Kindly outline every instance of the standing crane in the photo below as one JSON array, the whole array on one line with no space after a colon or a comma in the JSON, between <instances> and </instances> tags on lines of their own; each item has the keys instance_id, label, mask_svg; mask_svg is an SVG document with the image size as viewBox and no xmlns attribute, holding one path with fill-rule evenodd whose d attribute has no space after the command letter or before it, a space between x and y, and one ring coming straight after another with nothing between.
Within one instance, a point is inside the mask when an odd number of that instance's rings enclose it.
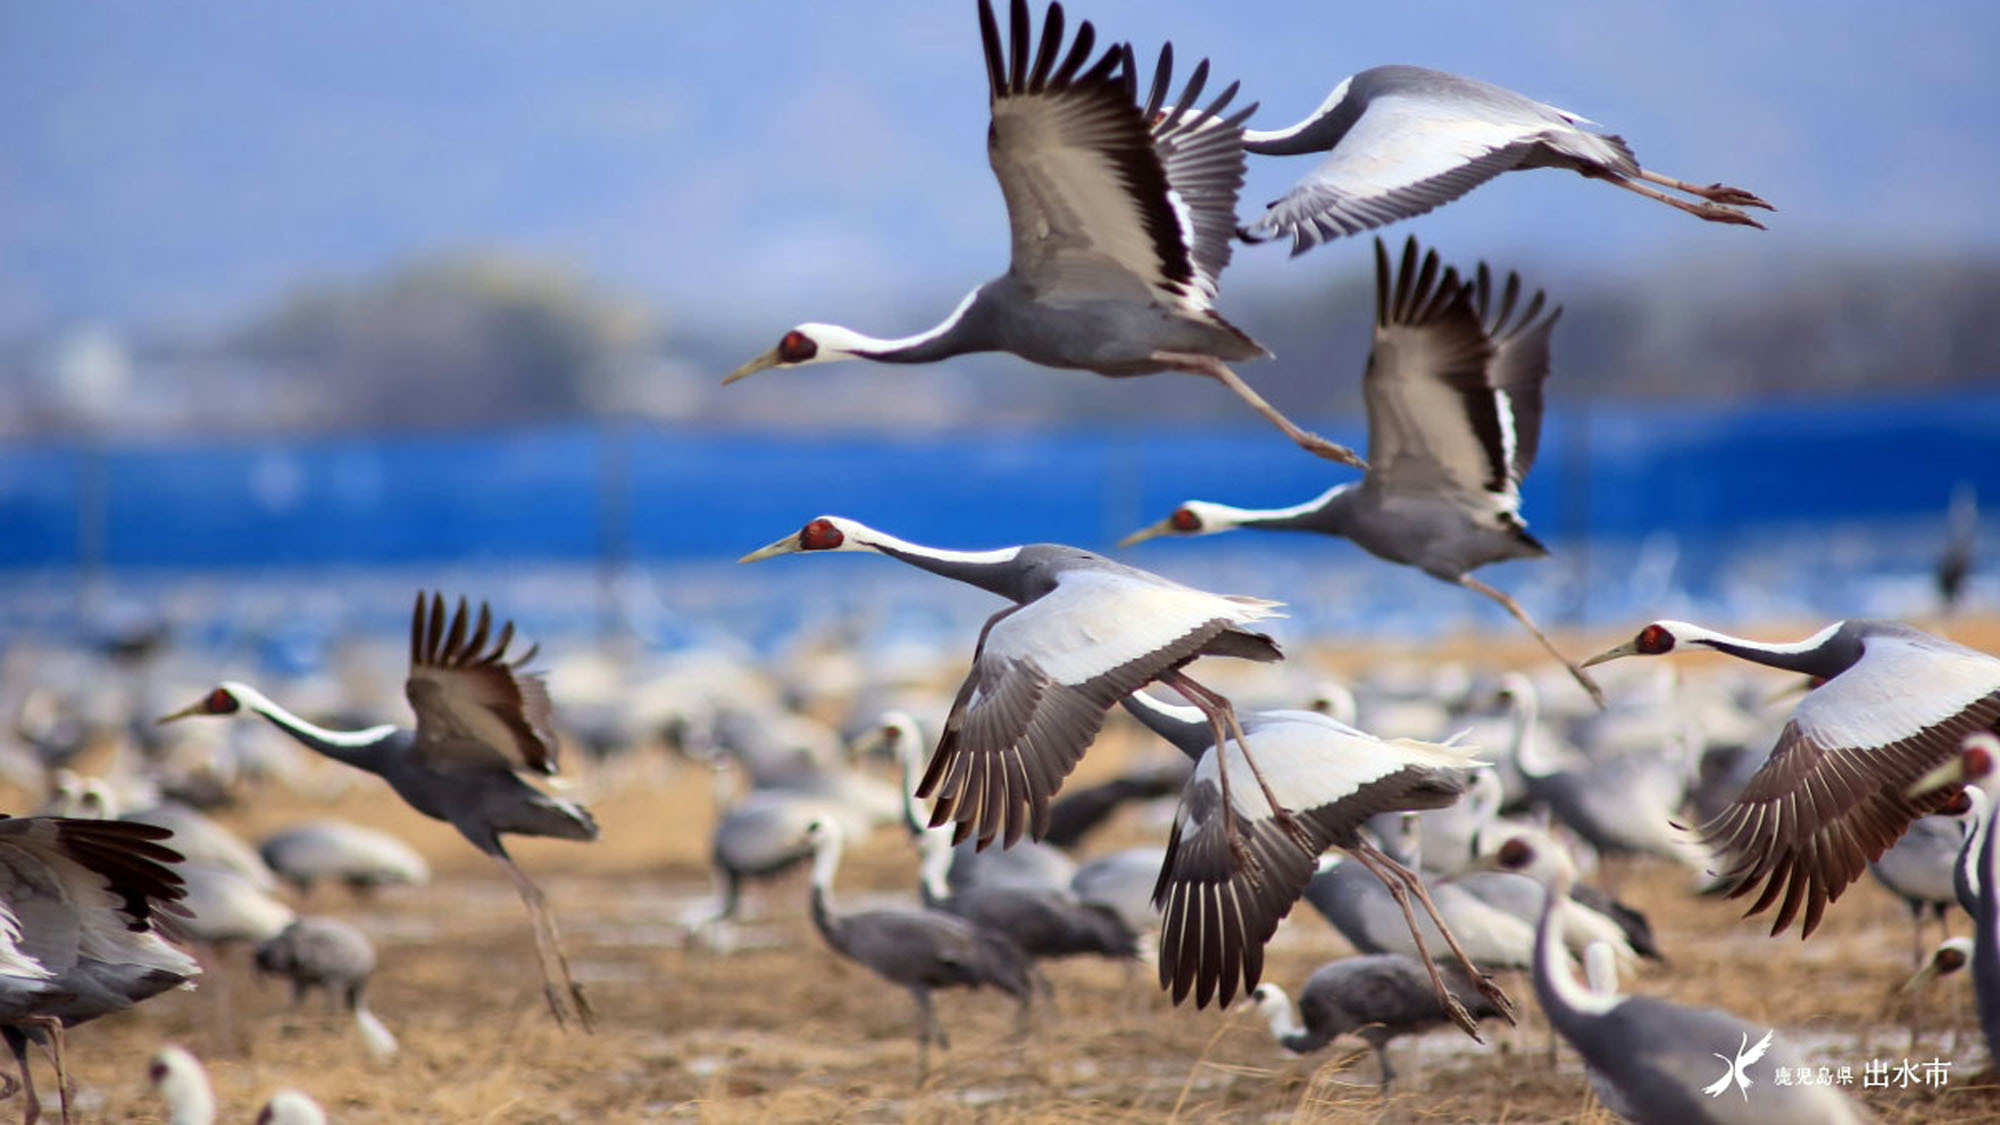
<instances>
[{"instance_id":1,"label":"standing crane","mask_svg":"<svg viewBox=\"0 0 2000 1125\"><path fill-rule=\"evenodd\" d=\"M1223 384L1303 447L1322 457L1362 466L1354 452L1299 427L1254 391L1228 364L1267 356L1269 352L1214 310L1220 274L1229 262L1244 164L1242 123L1255 106L1222 116L1238 87L1232 84L1204 109L1194 108L1209 75L1206 60L1195 67L1178 101L1170 103L1172 45L1164 47L1146 101L1136 102L1138 70L1129 45L1112 45L1092 64L1095 31L1086 20L1065 52L1063 6L1051 3L1037 44L1026 0L1012 0L1009 49L1004 49L990 0L980 0L980 25L991 99L988 155L1006 201L1013 238L1009 271L972 291L943 323L915 335L885 340L832 324L804 323L785 333L776 347L739 367L723 381L732 382L761 370L852 358L902 364L931 362L973 352L1004 351L1042 365L1120 377L1177 371L1210 377Z\"/></svg>"},{"instance_id":2,"label":"standing crane","mask_svg":"<svg viewBox=\"0 0 2000 1125\"><path fill-rule=\"evenodd\" d=\"M1772 934L1783 931L1804 908L1801 937L1810 935L1831 903L1919 817L1935 812L1953 799L1954 789L1910 795L1911 785L1956 754L1966 734L2000 728L2000 660L1897 622L1878 620L1840 621L1799 642L1771 643L1743 639L1679 621L1665 620L1647 624L1633 640L1584 661L1587 666L1631 655L1657 656L1682 649L1718 651L1749 661L1817 678L1818 685L1796 706L1767 760L1732 803L1700 829L1701 842L1715 849L1724 865L1719 876L1733 899L1763 887L1746 918L1780 902Z\"/></svg>"},{"instance_id":3,"label":"standing crane","mask_svg":"<svg viewBox=\"0 0 2000 1125\"><path fill-rule=\"evenodd\" d=\"M1326 158L1241 233L1248 242L1290 236L1295 255L1335 238L1426 213L1502 173L1540 167L1566 168L1672 206L1711 222L1762 227L1739 207L1775 209L1752 192L1718 183L1703 186L1642 168L1624 139L1587 128L1593 121L1490 83L1415 66L1393 65L1364 70L1341 81L1319 107L1295 125L1273 131L1245 130L1242 145L1248 152L1273 156L1326 152ZM1656 185L1699 198L1699 203L1647 185Z\"/></svg>"},{"instance_id":4,"label":"standing crane","mask_svg":"<svg viewBox=\"0 0 2000 1125\"><path fill-rule=\"evenodd\" d=\"M1512 273L1498 286L1483 262L1471 280L1441 266L1435 249L1421 255L1413 237L1394 270L1384 243L1376 240L1376 325L1363 383L1369 430L1368 470L1361 481L1339 483L1308 502L1278 509L1246 509L1200 500L1185 501L1164 520L1126 536L1121 547L1163 535L1205 535L1242 527L1305 531L1348 539L1373 555L1490 597L1530 631L1601 706L1603 692L1577 664L1560 652L1515 598L1470 573L1489 563L1548 554L1520 517L1520 487L1538 452L1543 384L1550 370L1549 339L1561 309L1544 312L1544 294L1538 291L1523 304L1520 278Z\"/></svg>"},{"instance_id":5,"label":"standing crane","mask_svg":"<svg viewBox=\"0 0 2000 1125\"><path fill-rule=\"evenodd\" d=\"M540 674L522 670L538 649L508 658L515 627L509 620L494 634L490 607L482 601L475 622L463 597L449 614L442 594L418 595L412 617L410 671L404 688L417 720L413 729L384 724L358 731L328 731L293 714L247 684L225 681L191 706L161 718L162 723L197 715L233 715L246 711L260 715L310 749L342 763L377 774L415 811L449 824L506 870L530 914L547 1001L559 1024L566 1025L573 1016L589 1031L593 1016L581 986L574 981L543 893L507 852L502 835L513 834L589 841L598 838L598 825L583 806L545 794L522 778L523 772L552 777L559 767L552 705Z\"/></svg>"}]
</instances>

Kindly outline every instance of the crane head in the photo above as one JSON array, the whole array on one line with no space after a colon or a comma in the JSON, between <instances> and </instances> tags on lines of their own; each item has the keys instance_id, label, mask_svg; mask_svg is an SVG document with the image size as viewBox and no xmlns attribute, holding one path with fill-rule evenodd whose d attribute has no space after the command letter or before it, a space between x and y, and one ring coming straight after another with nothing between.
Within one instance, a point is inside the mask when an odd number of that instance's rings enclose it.
<instances>
[{"instance_id":1,"label":"crane head","mask_svg":"<svg viewBox=\"0 0 2000 1125\"><path fill-rule=\"evenodd\" d=\"M1120 547L1127 547L1149 539L1165 536L1193 536L1227 530L1235 525L1233 521L1228 520L1221 506L1198 500L1189 500L1180 505L1165 519L1129 534L1118 542Z\"/></svg>"},{"instance_id":2,"label":"crane head","mask_svg":"<svg viewBox=\"0 0 2000 1125\"><path fill-rule=\"evenodd\" d=\"M1581 666L1588 667L1622 657L1636 655L1660 655L1672 651L1682 638L1676 627L1682 623L1666 621L1656 621L1645 626L1632 641L1584 660Z\"/></svg>"},{"instance_id":3,"label":"crane head","mask_svg":"<svg viewBox=\"0 0 2000 1125\"><path fill-rule=\"evenodd\" d=\"M1914 798L1945 788L1975 784L1991 774L2000 759L2000 735L1987 731L1973 731L1963 738L1960 752L1907 787L1904 796ZM1970 790L1963 790L1952 799L1962 796L1976 806L1980 798L1972 796ZM1948 812L1944 815L1962 815Z\"/></svg>"},{"instance_id":4,"label":"crane head","mask_svg":"<svg viewBox=\"0 0 2000 1125\"><path fill-rule=\"evenodd\" d=\"M236 713L243 707L237 693L235 684L225 683L214 688L194 704L160 718L156 721L161 724L196 715L227 715Z\"/></svg>"},{"instance_id":5,"label":"crane head","mask_svg":"<svg viewBox=\"0 0 2000 1125\"><path fill-rule=\"evenodd\" d=\"M866 551L874 548L859 539L856 534L866 530L862 525L838 516L821 516L810 521L797 532L741 557L738 561L745 564L782 554L815 551Z\"/></svg>"},{"instance_id":6,"label":"crane head","mask_svg":"<svg viewBox=\"0 0 2000 1125\"><path fill-rule=\"evenodd\" d=\"M851 334L838 326L806 323L787 331L775 347L743 364L723 379L724 386L767 368L793 367L818 362L847 358L855 353L839 346Z\"/></svg>"}]
</instances>

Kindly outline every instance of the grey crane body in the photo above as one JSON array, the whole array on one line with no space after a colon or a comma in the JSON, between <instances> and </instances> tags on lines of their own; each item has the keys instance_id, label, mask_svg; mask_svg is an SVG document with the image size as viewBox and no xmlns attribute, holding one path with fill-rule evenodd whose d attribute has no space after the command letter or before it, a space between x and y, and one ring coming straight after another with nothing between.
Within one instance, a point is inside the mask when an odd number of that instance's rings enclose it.
<instances>
[{"instance_id":1,"label":"grey crane body","mask_svg":"<svg viewBox=\"0 0 2000 1125\"><path fill-rule=\"evenodd\" d=\"M1377 1058L1384 1089L1395 1076L1386 1051L1387 1044L1400 1037L1453 1024L1453 1018L1438 1001L1423 961L1400 954L1369 954L1327 963L1314 971L1299 992L1297 1022L1293 1022L1289 999L1275 985L1260 985L1254 995L1270 1022L1275 1040L1291 1052L1302 1054L1320 1050L1342 1035L1353 1034L1369 1044ZM1500 1018L1505 1014L1455 966L1443 966L1449 990L1475 1019Z\"/></svg>"},{"instance_id":2,"label":"grey crane body","mask_svg":"<svg viewBox=\"0 0 2000 1125\"><path fill-rule=\"evenodd\" d=\"M1914 820L1902 836L1867 867L1872 875L1909 907L1912 918L1915 963L1922 963L1928 949L1922 933L1925 913L1933 915L1942 927L1947 909L1959 901L1959 891L1964 879L1961 863L1972 828L1963 815L1935 814ZM1968 812L1977 807L1967 799Z\"/></svg>"},{"instance_id":3,"label":"grey crane body","mask_svg":"<svg viewBox=\"0 0 2000 1125\"><path fill-rule=\"evenodd\" d=\"M952 889L946 886L946 870L953 858L948 831L928 828L918 841L921 856L920 885L925 905L965 919L981 929L1004 935L1031 961L1089 954L1128 959L1137 955L1137 938L1112 911L1104 907L1084 904L1062 883L1035 886L1021 883L991 882Z\"/></svg>"},{"instance_id":4,"label":"grey crane body","mask_svg":"<svg viewBox=\"0 0 2000 1125\"><path fill-rule=\"evenodd\" d=\"M955 823L957 838L1010 846L1027 833L1038 837L1046 830L1048 802L1100 731L1112 705L1150 681L1167 682L1196 692L1215 732L1234 720L1227 700L1193 683L1181 669L1205 654L1274 662L1282 656L1272 638L1247 626L1274 616L1278 603L1256 598L1206 593L1074 547L1041 543L986 551L955 551L916 545L841 516L820 516L787 537L742 557L746 563L784 553L826 551L873 552L986 590L1015 603L987 620L976 645L971 669L958 691L916 795L933 799L932 826Z\"/></svg>"},{"instance_id":5,"label":"grey crane body","mask_svg":"<svg viewBox=\"0 0 2000 1125\"><path fill-rule=\"evenodd\" d=\"M1215 378L1303 447L1321 456L1360 466L1353 452L1299 428L1242 381L1228 364L1269 354L1214 308L1221 273L1230 261L1244 162L1242 123L1255 106L1224 114L1238 87L1230 85L1204 107L1196 105L1209 78L1206 60L1194 67L1177 102L1171 100L1173 50L1163 47L1149 93L1139 98L1139 69L1129 45L1110 46L1093 62L1096 32L1086 21L1067 39L1062 5L1050 3L1037 41L1026 0L1010 4L1007 44L988 0L980 0L979 15L990 97L989 159L1007 204L1012 244L1009 269L971 292L947 319L929 330L898 339L875 338L838 325L806 322L785 333L776 347L731 372L725 384L765 369L851 358L897 363L926 363L969 352L1004 351L1039 364L1121 377L1175 370Z\"/></svg>"},{"instance_id":6,"label":"grey crane body","mask_svg":"<svg viewBox=\"0 0 2000 1125\"><path fill-rule=\"evenodd\" d=\"M322 818L292 825L269 836L259 846L259 856L275 872L305 894L320 880L338 880L360 894L388 884L423 884L429 881L429 866L422 856L406 843L387 833L341 820Z\"/></svg>"},{"instance_id":7,"label":"grey crane body","mask_svg":"<svg viewBox=\"0 0 2000 1125\"><path fill-rule=\"evenodd\" d=\"M360 1004L369 978L376 966L376 953L371 941L355 927L338 919L316 916L299 917L277 935L259 944L254 954L259 971L284 977L291 982L295 1004L314 988L321 988L351 1009Z\"/></svg>"},{"instance_id":8,"label":"grey crane body","mask_svg":"<svg viewBox=\"0 0 2000 1125\"><path fill-rule=\"evenodd\" d=\"M509 875L529 914L548 1005L560 1024L574 1018L590 1029L589 1005L571 973L543 893L510 856L502 837L511 834L589 841L598 838L598 825L585 807L544 793L521 778L523 772L549 776L557 773L559 749L552 705L541 675L523 668L539 649L510 657L515 630L511 621L494 630L490 606L482 602L475 619L465 598L449 613L442 594L418 593L412 615L405 695L418 721L413 729L385 725L354 732L325 730L296 716L245 683L223 682L196 704L161 719L163 723L195 715L234 715L246 709L264 717L303 745L336 761L379 775L413 810L452 825L477 849L496 860Z\"/></svg>"},{"instance_id":9,"label":"grey crane body","mask_svg":"<svg viewBox=\"0 0 2000 1125\"><path fill-rule=\"evenodd\" d=\"M1976 857L1977 893L1971 963L1978 1014L1990 1057L2000 1060L2000 846L1996 846L1996 828L2000 828L2000 802L1992 802L1992 807L1984 812L1984 832L1979 834ZM1994 754L2000 753L2000 739L1987 736L1977 740L1987 757L1987 769L1991 768ZM1967 746L1975 745L1973 739L1967 739Z\"/></svg>"},{"instance_id":10,"label":"grey crane body","mask_svg":"<svg viewBox=\"0 0 2000 1125\"><path fill-rule=\"evenodd\" d=\"M993 986L1016 998L1024 1008L1033 993L1026 958L1007 938L954 915L918 906L840 912L834 904L832 887L843 847L841 832L834 820L815 819L807 834L816 852L809 900L814 927L834 951L909 992L917 1006L921 1020L918 1038L922 1065L927 1068L930 1044L946 1045L946 1037L936 1015L930 993L937 988Z\"/></svg>"},{"instance_id":11,"label":"grey crane body","mask_svg":"<svg viewBox=\"0 0 2000 1125\"><path fill-rule=\"evenodd\" d=\"M1550 369L1549 342L1560 309L1545 312L1542 292L1526 298L1517 274L1498 285L1483 264L1466 280L1409 239L1397 266L1376 240L1376 324L1363 382L1369 429L1369 466L1362 481L1339 484L1307 502L1289 508L1247 509L1201 500L1184 501L1168 518L1124 538L1125 545L1161 535L1202 535L1241 527L1304 531L1346 538L1381 559L1414 567L1439 580L1466 587L1495 600L1539 639L1601 704L1601 692L1579 667L1562 655L1514 598L1471 576L1471 571L1490 562L1547 555L1520 517L1520 486L1538 454L1543 386Z\"/></svg>"},{"instance_id":12,"label":"grey crane body","mask_svg":"<svg viewBox=\"0 0 2000 1125\"><path fill-rule=\"evenodd\" d=\"M1417 957L1420 951L1398 906L1378 876L1358 864L1335 858L1322 861L1301 896L1351 944L1364 953L1400 953ZM1429 888L1439 913L1474 965L1487 970L1527 968L1532 958L1532 928L1513 915L1488 904L1451 882L1440 882ZM1425 946L1445 941L1445 934L1432 919L1421 914L1417 918Z\"/></svg>"},{"instance_id":13,"label":"grey crane body","mask_svg":"<svg viewBox=\"0 0 2000 1125\"><path fill-rule=\"evenodd\" d=\"M1428 212L1504 172L1544 167L1564 168L1617 185L1713 222L1761 226L1737 207L1772 208L1753 193L1721 184L1697 185L1642 168L1623 138L1589 129L1585 118L1487 82L1415 66L1389 65L1362 70L1342 82L1310 116L1287 129L1245 132L1242 147L1254 154L1276 156L1326 152L1328 156L1241 233L1249 242L1289 235L1296 255L1329 240ZM1682 199L1646 184L1659 184L1701 200Z\"/></svg>"},{"instance_id":14,"label":"grey crane body","mask_svg":"<svg viewBox=\"0 0 2000 1125\"><path fill-rule=\"evenodd\" d=\"M1794 709L1770 756L1727 809L1700 829L1701 841L1717 851L1720 876L1734 898L1760 890L1746 917L1778 903L1773 935L1802 915L1801 936L1810 935L1831 902L1920 817L1935 812L1956 796L1956 789L1912 792L1914 783L1956 756L1964 736L2000 728L2000 660L1900 623L1877 620L1842 620L1799 642L1776 644L1746 640L1676 620L1649 623L1631 641L1589 659L1586 665L1630 655L1660 655L1684 647L1712 649L1760 664L1819 678L1819 682Z\"/></svg>"},{"instance_id":15,"label":"grey crane body","mask_svg":"<svg viewBox=\"0 0 2000 1125\"><path fill-rule=\"evenodd\" d=\"M1793 1067L1801 1060L1788 1044L1775 1042L1778 1032L1718 1010L1688 1007L1649 997L1595 991L1580 984L1573 975L1560 937L1557 904L1567 899L1574 873L1563 863L1554 875L1554 884L1534 934L1533 987L1553 1028L1580 1053L1592 1075L1615 1091L1605 1102L1642 1125L1749 1125L1754 1122L1840 1125L1866 1120L1855 1105L1833 1087L1777 1085L1773 1067Z\"/></svg>"}]
</instances>

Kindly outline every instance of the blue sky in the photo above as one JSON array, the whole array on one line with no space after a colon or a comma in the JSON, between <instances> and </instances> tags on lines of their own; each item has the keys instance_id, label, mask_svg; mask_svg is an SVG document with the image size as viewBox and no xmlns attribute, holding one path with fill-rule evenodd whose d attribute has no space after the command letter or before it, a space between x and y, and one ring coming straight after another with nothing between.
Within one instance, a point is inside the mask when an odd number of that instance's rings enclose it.
<instances>
[{"instance_id":1,"label":"blue sky","mask_svg":"<svg viewBox=\"0 0 2000 1125\"><path fill-rule=\"evenodd\" d=\"M667 324L754 328L752 343L798 319L846 320L887 333L912 330L911 315L943 316L965 289L1005 267L1004 209L984 158L985 91L971 0L687 4L642 0L283 4L45 3L0 4L0 337L87 320L224 324L305 279L354 276L419 253L494 247L563 260L656 306ZM1331 3L1324 0L1076 0L1069 12L1150 53L1170 37L1184 61L1205 54L1263 104L1257 125L1283 124L1312 108L1340 78L1367 65L1409 61L1485 78L1590 116L1627 137L1648 166L1690 179L1736 182L1779 205L1770 234L1713 226L1562 172L1509 176L1407 229L1467 256L1597 275L1739 263L1825 250L1999 249L2000 7L1978 2L1687 2ZM1367 269L1364 240L1291 262L1276 247L1240 254L1222 296ZM1244 211L1280 192L1306 163L1255 160Z\"/></svg>"}]
</instances>

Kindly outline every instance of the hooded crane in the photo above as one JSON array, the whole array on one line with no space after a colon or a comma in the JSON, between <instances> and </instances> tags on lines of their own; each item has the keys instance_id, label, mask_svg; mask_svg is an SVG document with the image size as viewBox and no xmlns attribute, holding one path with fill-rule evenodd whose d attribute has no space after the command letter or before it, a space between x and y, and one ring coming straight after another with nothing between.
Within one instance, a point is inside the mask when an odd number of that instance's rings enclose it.
<instances>
[{"instance_id":1,"label":"hooded crane","mask_svg":"<svg viewBox=\"0 0 2000 1125\"><path fill-rule=\"evenodd\" d=\"M1531 632L1601 706L1603 694L1587 674L1559 651L1514 597L1473 576L1472 570L1493 562L1548 554L1519 516L1521 483L1538 453L1543 383L1549 373L1549 339L1561 309L1543 315L1544 294L1538 291L1523 304L1517 274L1498 287L1483 262L1471 280L1440 266L1436 250L1421 255L1413 237L1394 272L1384 243L1376 241L1376 326L1363 384L1369 427L1369 468L1362 481L1338 484L1310 501L1283 509L1246 509L1200 500L1186 501L1164 520L1126 536L1121 547L1162 535L1204 535L1242 527L1302 531L1347 538L1369 553L1492 598Z\"/></svg>"},{"instance_id":2,"label":"hooded crane","mask_svg":"<svg viewBox=\"0 0 2000 1125\"><path fill-rule=\"evenodd\" d=\"M1504 994L1476 969L1437 914L1420 877L1369 841L1359 830L1369 818L1382 812L1441 807L1457 799L1477 759L1457 747L1407 740L1382 741L1311 710L1249 713L1234 747L1217 738L1196 708L1167 705L1140 692L1124 701L1129 713L1196 761L1172 828L1153 900L1163 913L1159 975L1177 1003L1193 988L1200 1008L1219 990L1221 1006L1229 1005L1239 978L1249 990L1261 979L1263 946L1314 876L1317 857L1329 847L1340 847L1376 876L1395 898L1427 968L1441 1008L1477 1039L1476 1022L1449 993L1420 936L1410 897L1423 904L1471 979L1503 1014L1511 1008ZM1266 760L1270 792L1239 786L1232 793L1216 783L1225 757L1245 758L1253 752ZM1286 829L1279 818L1288 816L1298 829Z\"/></svg>"},{"instance_id":3,"label":"hooded crane","mask_svg":"<svg viewBox=\"0 0 2000 1125\"><path fill-rule=\"evenodd\" d=\"M377 963L375 946L359 929L339 919L321 916L299 917L278 934L256 946L255 963L260 972L281 976L291 981L294 1008L302 1003L307 993L315 987L324 989L330 998L346 1007L371 1055L378 1061L392 1060L399 1050L395 1035L370 1011L365 998L366 987Z\"/></svg>"},{"instance_id":4,"label":"hooded crane","mask_svg":"<svg viewBox=\"0 0 2000 1125\"><path fill-rule=\"evenodd\" d=\"M89 819L24 817L0 819L0 1027L18 1066L26 1120L32 1125L41 1115L25 1051L30 1038L46 1044L54 1061L64 1121L70 1120L62 1029L118 1011L189 981L201 973L197 962L159 937L162 916L177 915L186 888L172 867L182 856L162 844L172 833L152 825Z\"/></svg>"},{"instance_id":5,"label":"hooded crane","mask_svg":"<svg viewBox=\"0 0 2000 1125\"><path fill-rule=\"evenodd\" d=\"M1096 33L1086 21L1065 53L1063 6L1049 5L1039 44L1032 38L1027 0L1014 0L1010 13L1011 50L1005 50L990 2L980 0L980 27L991 96L988 155L1006 201L1013 238L1009 271L970 293L944 322L923 333L896 339L875 338L837 325L806 322L787 332L776 347L733 371L725 384L766 369L857 357L887 363L925 363L974 352L1005 351L1042 365L1119 377L1178 371L1215 378L1308 451L1360 467L1354 452L1298 427L1233 373L1229 362L1261 358L1269 352L1214 310L1218 279L1231 257L1237 197L1243 179L1242 122L1255 106L1222 116L1237 87L1234 83L1203 110L1193 108L1207 80L1208 63L1197 64L1177 103L1165 101L1171 82L1172 46L1164 47L1145 103L1135 102L1138 71L1129 46L1111 46L1090 64Z\"/></svg>"},{"instance_id":6,"label":"hooded crane","mask_svg":"<svg viewBox=\"0 0 2000 1125\"><path fill-rule=\"evenodd\" d=\"M1346 78L1305 120L1276 131L1245 130L1242 147L1255 154L1277 156L1324 152L1328 156L1241 234L1252 243L1289 235L1295 256L1327 240L1419 215L1453 200L1504 171L1544 167L1568 168L1715 222L1760 227L1741 207L1774 208L1753 193L1718 183L1703 186L1644 169L1622 138L1588 129L1589 119L1485 82L1413 66L1393 65L1368 69ZM1680 198L1649 183L1700 198L1701 202Z\"/></svg>"},{"instance_id":7,"label":"hooded crane","mask_svg":"<svg viewBox=\"0 0 2000 1125\"><path fill-rule=\"evenodd\" d=\"M1297 1014L1283 988L1271 982L1257 985L1250 997L1269 1022L1271 1033L1280 1045L1299 1055L1319 1050L1343 1034L1353 1033L1370 1045L1379 1063L1380 1086L1385 1095L1395 1073L1386 1054L1387 1044L1397 1038L1443 1026L1454 1019L1438 1002L1422 961L1401 954L1390 953L1357 956L1328 963L1314 971L1300 990ZM1506 1016L1489 998L1470 984L1458 966L1445 966L1452 993L1475 1019Z\"/></svg>"},{"instance_id":8,"label":"hooded crane","mask_svg":"<svg viewBox=\"0 0 2000 1125\"><path fill-rule=\"evenodd\" d=\"M1856 1125L1867 1118L1833 1086L1779 1085L1773 1076L1774 1067L1793 1067L1801 1060L1787 1045L1774 1043L1777 1032L1718 1010L1686 1007L1648 996L1628 996L1586 988L1574 978L1562 940L1556 908L1568 898L1573 871L1565 864L1558 870L1536 932L1533 972L1535 992L1553 1028L1581 1054L1594 1081L1610 1087L1604 1101L1630 1120L1646 1125L1710 1125L1784 1122L1799 1125Z\"/></svg>"},{"instance_id":9,"label":"hooded crane","mask_svg":"<svg viewBox=\"0 0 2000 1125\"><path fill-rule=\"evenodd\" d=\"M1183 692L1209 720L1214 745L1225 739L1225 728L1243 738L1228 700L1192 680L1182 669L1201 655L1218 655L1270 662L1282 657L1273 638L1246 627L1277 615L1278 602L1199 591L1077 548L1046 543L973 552L918 546L844 517L820 516L792 534L741 558L747 563L786 553L832 551L880 553L941 576L969 583L1016 603L988 619L976 644L972 667L956 696L916 796L934 800L930 826L956 824L955 843L974 837L982 848L998 836L1009 848L1026 833L1046 833L1049 800L1097 736L1112 705L1147 683L1160 682ZM1278 827L1305 834L1267 791ZM1269 790L1253 758L1243 757L1254 780ZM1230 793L1228 770L1218 770L1223 795Z\"/></svg>"},{"instance_id":10,"label":"hooded crane","mask_svg":"<svg viewBox=\"0 0 2000 1125\"><path fill-rule=\"evenodd\" d=\"M598 827L585 807L544 794L522 779L522 772L552 777L559 767L552 706L541 674L521 670L539 648L508 659L514 628L510 620L494 636L490 608L482 601L475 623L462 596L454 613L448 614L443 596L418 594L412 616L410 673L404 687L417 720L414 729L383 725L356 731L333 731L308 723L246 684L224 681L196 703L159 721L166 722L194 715L232 715L246 710L262 716L305 746L332 759L380 775L403 800L421 814L452 824L466 839L505 868L530 914L547 1001L559 1024L574 1016L589 1031L592 1015L580 985L573 980L543 893L509 855L501 836L515 834L587 841L597 839Z\"/></svg>"},{"instance_id":11,"label":"hooded crane","mask_svg":"<svg viewBox=\"0 0 2000 1125\"><path fill-rule=\"evenodd\" d=\"M1804 908L1801 937L1812 934L1825 909L1918 818L1942 808L1954 795L1946 789L1912 798L1906 791L1919 779L1957 754L1965 734L2000 727L2000 660L1894 621L1868 620L1840 621L1799 642L1769 643L1737 638L1676 620L1648 623L1632 641L1590 658L1586 666L1630 655L1656 656L1684 648L1718 651L1753 662L1822 679L1796 707L1767 760L1727 809L1701 828L1700 835L1725 864L1719 876L1733 899L1763 887L1746 918L1781 901L1771 934L1783 931Z\"/></svg>"},{"instance_id":12,"label":"hooded crane","mask_svg":"<svg viewBox=\"0 0 2000 1125\"><path fill-rule=\"evenodd\" d=\"M927 1071L930 1045L949 1047L929 994L935 988L993 986L1014 997L1025 1009L1032 992L1026 959L1005 936L980 928L958 916L923 907L882 908L842 913L834 907L832 889L843 849L843 834L833 818L816 818L808 827L807 838L815 850L810 892L812 919L823 938L835 952L866 967L886 981L907 989L918 1007L921 1021L918 1036L921 1070Z\"/></svg>"}]
</instances>

